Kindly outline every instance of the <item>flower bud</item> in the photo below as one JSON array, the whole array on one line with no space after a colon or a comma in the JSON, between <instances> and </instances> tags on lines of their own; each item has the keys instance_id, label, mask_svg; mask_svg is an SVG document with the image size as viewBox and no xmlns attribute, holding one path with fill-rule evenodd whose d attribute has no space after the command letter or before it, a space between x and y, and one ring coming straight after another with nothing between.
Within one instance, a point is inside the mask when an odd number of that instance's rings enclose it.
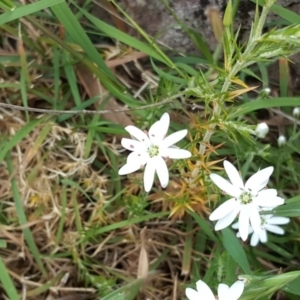
<instances>
[{"instance_id":1,"label":"flower bud","mask_svg":"<svg viewBox=\"0 0 300 300\"><path fill-rule=\"evenodd\" d=\"M265 137L269 131L269 129L268 125L264 122L259 124L258 124L255 130L255 134L256 132L257 137L261 138L265 138Z\"/></svg>"},{"instance_id":2,"label":"flower bud","mask_svg":"<svg viewBox=\"0 0 300 300\"><path fill-rule=\"evenodd\" d=\"M293 114L294 118L298 119L300 115L300 108L299 107L295 107L293 110Z\"/></svg>"},{"instance_id":3,"label":"flower bud","mask_svg":"<svg viewBox=\"0 0 300 300\"><path fill-rule=\"evenodd\" d=\"M278 146L281 147L285 145L286 143L286 137L284 135L280 135L277 142L278 142Z\"/></svg>"},{"instance_id":4,"label":"flower bud","mask_svg":"<svg viewBox=\"0 0 300 300\"><path fill-rule=\"evenodd\" d=\"M260 95L261 98L266 98L270 95L271 91L272 90L268 87L265 88L261 90L259 95Z\"/></svg>"}]
</instances>

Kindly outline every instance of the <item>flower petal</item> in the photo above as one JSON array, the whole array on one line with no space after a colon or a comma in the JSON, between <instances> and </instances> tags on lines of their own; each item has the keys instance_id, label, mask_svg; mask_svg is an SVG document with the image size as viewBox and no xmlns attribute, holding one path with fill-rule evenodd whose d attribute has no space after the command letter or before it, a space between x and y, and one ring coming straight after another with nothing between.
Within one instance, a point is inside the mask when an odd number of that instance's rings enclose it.
<instances>
[{"instance_id":1,"label":"flower petal","mask_svg":"<svg viewBox=\"0 0 300 300\"><path fill-rule=\"evenodd\" d=\"M132 173L140 169L140 164L126 164L120 168L118 172L119 175L124 175Z\"/></svg>"},{"instance_id":2,"label":"flower petal","mask_svg":"<svg viewBox=\"0 0 300 300\"><path fill-rule=\"evenodd\" d=\"M236 230L239 228L239 225L237 221L236 223L234 223L231 227Z\"/></svg>"},{"instance_id":3,"label":"flower petal","mask_svg":"<svg viewBox=\"0 0 300 300\"><path fill-rule=\"evenodd\" d=\"M199 295L201 295L201 299L202 298L206 300L215 300L214 294L213 293L207 284L201 280L198 280L196 283L197 290L198 292L198 296L197 300L199 299Z\"/></svg>"},{"instance_id":4,"label":"flower petal","mask_svg":"<svg viewBox=\"0 0 300 300\"><path fill-rule=\"evenodd\" d=\"M243 205L240 211L239 220L239 232L241 236L241 238L244 242L247 238L249 233L249 222L250 212L248 208L248 205Z\"/></svg>"},{"instance_id":5,"label":"flower petal","mask_svg":"<svg viewBox=\"0 0 300 300\"><path fill-rule=\"evenodd\" d=\"M168 136L162 141L161 146L164 147L169 147L173 145L184 138L187 134L188 131L185 129L183 130L182 130L175 132Z\"/></svg>"},{"instance_id":6,"label":"flower petal","mask_svg":"<svg viewBox=\"0 0 300 300\"><path fill-rule=\"evenodd\" d=\"M164 157L174 159L183 159L191 157L191 152L188 151L188 150L173 148L161 148L159 154Z\"/></svg>"},{"instance_id":7,"label":"flower petal","mask_svg":"<svg viewBox=\"0 0 300 300\"><path fill-rule=\"evenodd\" d=\"M154 182L155 170L155 164L150 160L146 165L144 175L144 188L146 192L148 192L150 191L152 187Z\"/></svg>"},{"instance_id":8,"label":"flower petal","mask_svg":"<svg viewBox=\"0 0 300 300\"><path fill-rule=\"evenodd\" d=\"M261 218L258 209L254 208L252 208L252 212L250 214L250 218L251 226L254 232L258 234L261 232Z\"/></svg>"},{"instance_id":9,"label":"flower petal","mask_svg":"<svg viewBox=\"0 0 300 300\"><path fill-rule=\"evenodd\" d=\"M151 144L149 139L146 133L140 129L132 125L128 125L130 126L125 127L125 130L133 137L139 141L148 145L150 145Z\"/></svg>"},{"instance_id":10,"label":"flower petal","mask_svg":"<svg viewBox=\"0 0 300 300\"><path fill-rule=\"evenodd\" d=\"M150 159L150 157L148 153L131 152L128 156L127 159L127 164L141 165L140 166L140 167L144 166Z\"/></svg>"},{"instance_id":11,"label":"flower petal","mask_svg":"<svg viewBox=\"0 0 300 300\"><path fill-rule=\"evenodd\" d=\"M224 217L236 209L239 205L238 201L235 199L233 198L228 200L223 203L210 214L209 219L209 220L213 221L218 220Z\"/></svg>"},{"instance_id":12,"label":"flower petal","mask_svg":"<svg viewBox=\"0 0 300 300\"><path fill-rule=\"evenodd\" d=\"M273 217L269 219L268 218L267 224L276 225L281 225L286 224L290 222L290 219L285 217Z\"/></svg>"},{"instance_id":13,"label":"flower petal","mask_svg":"<svg viewBox=\"0 0 300 300\"><path fill-rule=\"evenodd\" d=\"M221 219L216 223L215 228L216 231L221 230L227 227L233 222L237 215L238 211L238 209L235 209L227 215Z\"/></svg>"},{"instance_id":14,"label":"flower petal","mask_svg":"<svg viewBox=\"0 0 300 300\"><path fill-rule=\"evenodd\" d=\"M266 229L262 229L259 235L260 240L262 243L266 243L267 241L267 231Z\"/></svg>"},{"instance_id":15,"label":"flower petal","mask_svg":"<svg viewBox=\"0 0 300 300\"><path fill-rule=\"evenodd\" d=\"M222 299L226 298L227 294L229 291L229 286L225 284L221 283L218 286L218 299Z\"/></svg>"},{"instance_id":16,"label":"flower petal","mask_svg":"<svg viewBox=\"0 0 300 300\"><path fill-rule=\"evenodd\" d=\"M257 197L254 199L255 203L262 207L271 207L273 208L281 205L284 204L284 199L280 197L275 197L263 198L259 195L262 193L259 193L258 197Z\"/></svg>"},{"instance_id":17,"label":"flower petal","mask_svg":"<svg viewBox=\"0 0 300 300\"><path fill-rule=\"evenodd\" d=\"M245 185L245 188L250 191L257 192L259 191L266 186L272 173L273 173L274 169L273 167L268 167L259 171L250 177L247 181Z\"/></svg>"},{"instance_id":18,"label":"flower petal","mask_svg":"<svg viewBox=\"0 0 300 300\"><path fill-rule=\"evenodd\" d=\"M170 119L170 118L168 113L164 113L159 121L155 122L150 128L149 131L149 135L148 133L151 142L155 145L160 145L167 133L169 127Z\"/></svg>"},{"instance_id":19,"label":"flower petal","mask_svg":"<svg viewBox=\"0 0 300 300\"><path fill-rule=\"evenodd\" d=\"M223 191L224 191L231 196L238 198L242 192L239 188L234 186L226 180L220 176L216 174L212 173L214 174L210 174L210 179Z\"/></svg>"},{"instance_id":20,"label":"flower petal","mask_svg":"<svg viewBox=\"0 0 300 300\"><path fill-rule=\"evenodd\" d=\"M234 166L234 165L230 163L231 162L225 160L223 164L226 172L233 186L237 187L241 189L244 189L244 184L242 179L238 171Z\"/></svg>"},{"instance_id":21,"label":"flower petal","mask_svg":"<svg viewBox=\"0 0 300 300\"><path fill-rule=\"evenodd\" d=\"M266 224L265 226L266 230L267 230L274 233L282 235L285 233L284 229L283 229L280 227L276 225L274 225Z\"/></svg>"},{"instance_id":22,"label":"flower petal","mask_svg":"<svg viewBox=\"0 0 300 300\"><path fill-rule=\"evenodd\" d=\"M254 247L258 245L259 241L259 234L256 234L255 231L252 235L250 243L251 246Z\"/></svg>"},{"instance_id":23,"label":"flower petal","mask_svg":"<svg viewBox=\"0 0 300 300\"><path fill-rule=\"evenodd\" d=\"M186 296L189 300L198 300L200 295L199 294L197 291L191 288L186 288L185 292Z\"/></svg>"},{"instance_id":24,"label":"flower petal","mask_svg":"<svg viewBox=\"0 0 300 300\"><path fill-rule=\"evenodd\" d=\"M275 189L267 189L260 191L257 195L257 196L253 198L253 201L257 204L255 205L264 206L271 206L272 202L271 204L270 201L277 196L277 190ZM267 205L264 204L267 203Z\"/></svg>"},{"instance_id":25,"label":"flower petal","mask_svg":"<svg viewBox=\"0 0 300 300\"><path fill-rule=\"evenodd\" d=\"M138 141L131 139L126 138L122 138L121 143L124 148L131 151L145 152L147 151L147 147L146 144L144 144Z\"/></svg>"},{"instance_id":26,"label":"flower petal","mask_svg":"<svg viewBox=\"0 0 300 300\"><path fill-rule=\"evenodd\" d=\"M229 292L227 295L226 299L236 300L239 299L242 294L244 290L244 285L245 285L244 281L240 280L238 280L230 287Z\"/></svg>"},{"instance_id":27,"label":"flower petal","mask_svg":"<svg viewBox=\"0 0 300 300\"><path fill-rule=\"evenodd\" d=\"M166 164L163 158L159 156L157 156L153 158L153 163L155 164L155 168L161 185L164 188L168 185L169 181L169 172Z\"/></svg>"}]
</instances>

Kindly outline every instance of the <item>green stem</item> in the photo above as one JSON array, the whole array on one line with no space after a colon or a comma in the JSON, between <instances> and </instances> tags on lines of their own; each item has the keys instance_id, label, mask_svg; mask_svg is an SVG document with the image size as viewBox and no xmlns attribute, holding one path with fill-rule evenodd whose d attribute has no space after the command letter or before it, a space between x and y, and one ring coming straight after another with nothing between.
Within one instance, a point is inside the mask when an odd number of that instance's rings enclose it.
<instances>
[{"instance_id":1,"label":"green stem","mask_svg":"<svg viewBox=\"0 0 300 300\"><path fill-rule=\"evenodd\" d=\"M270 6L264 6L260 17L257 22L257 24L254 28L254 32L253 36L246 49L239 59L234 64L224 82L221 92L224 96L220 99L222 103L224 101L225 93L229 88L231 84L232 80L243 68L248 59L249 55L253 50L261 36L263 28ZM215 130L216 124L212 124L210 128L206 133L200 146L199 153L200 155L204 155L206 149L206 145L210 140ZM212 119L218 119L220 115L221 111L219 104L215 103L214 113Z\"/></svg>"}]
</instances>

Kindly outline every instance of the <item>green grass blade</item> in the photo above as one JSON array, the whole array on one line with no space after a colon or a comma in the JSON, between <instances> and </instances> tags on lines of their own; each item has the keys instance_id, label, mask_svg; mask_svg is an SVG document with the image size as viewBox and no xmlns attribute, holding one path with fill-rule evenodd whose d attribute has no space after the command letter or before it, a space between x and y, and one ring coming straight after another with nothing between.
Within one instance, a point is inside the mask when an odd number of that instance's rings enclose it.
<instances>
[{"instance_id":1,"label":"green grass blade","mask_svg":"<svg viewBox=\"0 0 300 300\"><path fill-rule=\"evenodd\" d=\"M11 182L11 188L16 210L20 225L24 225L23 226L27 224L27 219L24 210L21 196L20 195L18 186L17 181L15 177L12 177ZM30 250L40 270L45 277L46 275L46 271L42 262L39 251L35 243L34 238L29 228L25 227L23 230L24 236ZM6 157L6 161L9 173L12 175L14 174L13 164L11 159L10 152Z\"/></svg>"},{"instance_id":2,"label":"green grass blade","mask_svg":"<svg viewBox=\"0 0 300 300\"><path fill-rule=\"evenodd\" d=\"M251 274L250 266L245 252L239 241L230 229L226 228L227 229L222 230L223 240L223 244L227 251L242 269L246 274Z\"/></svg>"},{"instance_id":3,"label":"green grass blade","mask_svg":"<svg viewBox=\"0 0 300 300\"><path fill-rule=\"evenodd\" d=\"M53 12L64 27L72 41L79 45L85 52L91 61L97 64L102 71L103 77L107 77L112 81L116 82L115 76L113 74L99 54L97 50L76 18L68 6L65 2L63 2L51 8Z\"/></svg>"},{"instance_id":4,"label":"green grass blade","mask_svg":"<svg viewBox=\"0 0 300 300\"><path fill-rule=\"evenodd\" d=\"M129 46L133 47L133 48L138 50L168 65L168 63L161 55L157 53L154 49L143 42L115 28L96 18L87 12L81 10L82 12L88 20L94 24L99 30L107 35L112 38L116 39Z\"/></svg>"},{"instance_id":5,"label":"green grass blade","mask_svg":"<svg viewBox=\"0 0 300 300\"><path fill-rule=\"evenodd\" d=\"M3 144L2 148L0 148L0 163L1 163L8 152L11 149L16 145L26 136L33 130L35 129L37 125L43 121L42 117L41 119L37 119L32 121L29 123L28 123L17 132L7 143Z\"/></svg>"},{"instance_id":6,"label":"green grass blade","mask_svg":"<svg viewBox=\"0 0 300 300\"><path fill-rule=\"evenodd\" d=\"M95 234L96 235L104 233L110 231L127 226L138 223L143 222L148 220L162 217L170 214L170 212L160 212L156 213L152 213L144 216L138 217L116 223L108 225L104 227L100 228L94 232Z\"/></svg>"},{"instance_id":7,"label":"green grass blade","mask_svg":"<svg viewBox=\"0 0 300 300\"><path fill-rule=\"evenodd\" d=\"M284 97L282 98L278 98L266 99L258 100L248 103L243 104L234 108L235 112L230 115L231 119L242 115L245 115L251 112L256 110L269 108L276 107L285 107L289 106L294 107L300 106L300 98L294 97Z\"/></svg>"},{"instance_id":8,"label":"green grass blade","mask_svg":"<svg viewBox=\"0 0 300 300\"><path fill-rule=\"evenodd\" d=\"M61 3L65 1L66 0L41 0L34 3L23 6L20 6L16 8L12 11L6 12L0 15L0 26L7 23L29 15L42 10Z\"/></svg>"},{"instance_id":9,"label":"green grass blade","mask_svg":"<svg viewBox=\"0 0 300 300\"><path fill-rule=\"evenodd\" d=\"M2 259L0 256L0 280L5 291L10 300L19 300L20 298L17 292L13 282L7 271L5 264L4 264Z\"/></svg>"},{"instance_id":10,"label":"green grass blade","mask_svg":"<svg viewBox=\"0 0 300 300\"><path fill-rule=\"evenodd\" d=\"M300 203L298 202L293 202L291 203L286 203L286 204L275 208L273 211L276 216L293 217L298 217L300 214Z\"/></svg>"}]
</instances>

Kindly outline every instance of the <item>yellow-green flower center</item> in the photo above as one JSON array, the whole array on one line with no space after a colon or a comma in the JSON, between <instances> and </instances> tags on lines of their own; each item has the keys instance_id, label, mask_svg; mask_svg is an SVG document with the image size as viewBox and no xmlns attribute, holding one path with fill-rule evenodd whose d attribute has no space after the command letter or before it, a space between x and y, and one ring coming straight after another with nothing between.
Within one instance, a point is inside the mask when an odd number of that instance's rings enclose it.
<instances>
[{"instance_id":1,"label":"yellow-green flower center","mask_svg":"<svg viewBox=\"0 0 300 300\"><path fill-rule=\"evenodd\" d=\"M243 204L248 204L252 202L252 197L251 193L247 192L245 192L240 195L240 200L242 203Z\"/></svg>"},{"instance_id":2,"label":"yellow-green flower center","mask_svg":"<svg viewBox=\"0 0 300 300\"><path fill-rule=\"evenodd\" d=\"M154 145L151 145L148 149L148 153L151 158L158 155L159 153L159 147Z\"/></svg>"}]
</instances>

